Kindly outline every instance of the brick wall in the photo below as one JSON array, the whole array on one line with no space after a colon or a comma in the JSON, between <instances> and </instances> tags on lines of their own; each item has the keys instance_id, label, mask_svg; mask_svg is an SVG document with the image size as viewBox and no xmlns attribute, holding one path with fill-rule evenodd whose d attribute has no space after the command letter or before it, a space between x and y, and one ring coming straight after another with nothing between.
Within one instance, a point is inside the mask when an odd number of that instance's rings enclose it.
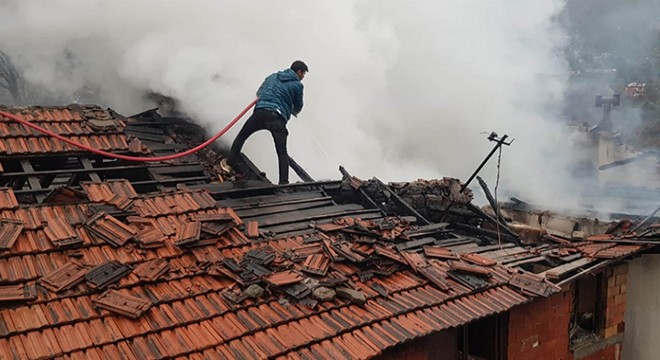
<instances>
[{"instance_id":1,"label":"brick wall","mask_svg":"<svg viewBox=\"0 0 660 360\"><path fill-rule=\"evenodd\" d=\"M568 336L573 295L571 291L567 290L547 298L538 298L530 303L513 308L510 312L509 319L507 354L508 360L572 360L573 356L569 348L569 340Z\"/></svg>"},{"instance_id":2,"label":"brick wall","mask_svg":"<svg viewBox=\"0 0 660 360\"><path fill-rule=\"evenodd\" d=\"M611 269L607 283L607 289L605 321L605 327L602 336L608 338L623 332L625 327L624 317L626 306L627 283L628 269L628 263L623 263Z\"/></svg>"}]
</instances>

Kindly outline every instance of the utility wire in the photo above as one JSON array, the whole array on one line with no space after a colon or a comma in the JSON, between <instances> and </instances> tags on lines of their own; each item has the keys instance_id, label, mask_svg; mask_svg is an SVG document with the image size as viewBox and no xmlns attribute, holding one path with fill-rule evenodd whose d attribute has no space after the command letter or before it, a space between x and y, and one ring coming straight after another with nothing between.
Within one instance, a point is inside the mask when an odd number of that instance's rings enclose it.
<instances>
[{"instance_id":1,"label":"utility wire","mask_svg":"<svg viewBox=\"0 0 660 360\"><path fill-rule=\"evenodd\" d=\"M497 173L496 182L494 190L495 207L494 212L495 210L495 219L499 219L500 214L499 213L499 208L498 199L497 195L500 178L501 163L502 147L500 147L498 152ZM500 230L500 226L499 221L496 221L496 226L498 238L498 244L501 250L502 249L501 240Z\"/></svg>"}]
</instances>

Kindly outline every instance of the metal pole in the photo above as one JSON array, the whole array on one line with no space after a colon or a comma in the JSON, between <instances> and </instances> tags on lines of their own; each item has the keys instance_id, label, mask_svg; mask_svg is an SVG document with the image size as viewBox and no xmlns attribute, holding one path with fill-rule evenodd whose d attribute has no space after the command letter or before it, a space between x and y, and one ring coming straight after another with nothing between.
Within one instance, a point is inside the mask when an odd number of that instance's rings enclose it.
<instances>
[{"instance_id":1,"label":"metal pole","mask_svg":"<svg viewBox=\"0 0 660 360\"><path fill-rule=\"evenodd\" d=\"M491 151L478 167L473 173L463 186L461 187L460 192L463 192L474 178L476 177L479 172L485 165L496 151L500 147L504 144L504 140L509 136L505 134L504 136L497 141L497 143ZM489 139L493 138L493 134L489 137Z\"/></svg>"}]
</instances>

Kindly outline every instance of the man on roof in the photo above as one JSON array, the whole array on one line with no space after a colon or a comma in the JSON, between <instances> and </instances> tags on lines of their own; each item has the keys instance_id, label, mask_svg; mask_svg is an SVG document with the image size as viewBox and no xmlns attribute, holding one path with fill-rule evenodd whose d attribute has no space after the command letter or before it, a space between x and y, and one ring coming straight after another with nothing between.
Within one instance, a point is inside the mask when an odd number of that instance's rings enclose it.
<instances>
[{"instance_id":1,"label":"man on roof","mask_svg":"<svg viewBox=\"0 0 660 360\"><path fill-rule=\"evenodd\" d=\"M303 107L303 86L302 81L308 71L308 67L304 62L297 60L292 63L290 68L269 75L263 82L257 92L258 99L253 113L244 125L236 137L232 145L229 156L221 161L221 168L227 172L231 172L232 168L236 165L243 146L248 137L260 130L267 130L272 134L278 159L279 175L279 184L289 184L289 157L287 151L287 140L288 132L285 126L292 115L297 117Z\"/></svg>"}]
</instances>

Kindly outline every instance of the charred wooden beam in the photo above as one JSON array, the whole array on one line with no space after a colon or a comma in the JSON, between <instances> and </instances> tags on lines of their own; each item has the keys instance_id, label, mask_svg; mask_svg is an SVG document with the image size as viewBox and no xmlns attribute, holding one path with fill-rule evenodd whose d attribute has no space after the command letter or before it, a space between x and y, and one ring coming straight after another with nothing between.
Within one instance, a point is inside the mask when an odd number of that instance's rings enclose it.
<instances>
[{"instance_id":1,"label":"charred wooden beam","mask_svg":"<svg viewBox=\"0 0 660 360\"><path fill-rule=\"evenodd\" d=\"M390 199L392 199L397 207L403 212L403 215L410 215L416 217L418 223L424 225L428 225L432 222L428 220L416 210L407 202L400 197L397 193L391 190L388 186L378 179L374 177L373 180L378 184L381 191L388 193Z\"/></svg>"},{"instance_id":2,"label":"charred wooden beam","mask_svg":"<svg viewBox=\"0 0 660 360\"><path fill-rule=\"evenodd\" d=\"M33 176L27 176L27 181L29 185L32 190L39 190L43 188L39 180L36 176L32 175ZM34 171L30 161L26 159L21 160L21 165L26 173L33 173ZM45 197L45 195L41 193L36 193L35 196L37 202L41 203Z\"/></svg>"},{"instance_id":3,"label":"charred wooden beam","mask_svg":"<svg viewBox=\"0 0 660 360\"><path fill-rule=\"evenodd\" d=\"M293 158L289 156L289 165L304 182L313 182L315 181Z\"/></svg>"},{"instance_id":4,"label":"charred wooden beam","mask_svg":"<svg viewBox=\"0 0 660 360\"><path fill-rule=\"evenodd\" d=\"M485 181L479 176L476 177L491 207L495 213L497 221L498 220L502 224L507 224L506 220L503 218L499 210L499 206L492 195Z\"/></svg>"},{"instance_id":5,"label":"charred wooden beam","mask_svg":"<svg viewBox=\"0 0 660 360\"><path fill-rule=\"evenodd\" d=\"M505 232L499 233L498 232L473 226L465 224L457 223L452 223L451 227L461 230L474 234L485 236L494 241L498 240L498 237L505 241L510 242L516 243L518 246L520 240L516 237L514 237Z\"/></svg>"},{"instance_id":6,"label":"charred wooden beam","mask_svg":"<svg viewBox=\"0 0 660 360\"><path fill-rule=\"evenodd\" d=\"M503 231L505 232L512 237L518 240L515 242L519 245L521 245L519 238L519 235L511 230L506 223L501 223L499 222L494 218L490 215L486 213L476 206L472 204L467 204L467 208L476 213L491 221L496 224L499 224Z\"/></svg>"},{"instance_id":7,"label":"charred wooden beam","mask_svg":"<svg viewBox=\"0 0 660 360\"><path fill-rule=\"evenodd\" d=\"M373 198L368 195L360 186L356 190L359 195L361 202L370 205L374 209L379 209L382 213L384 215L387 213L375 202ZM353 179L352 175L342 166L340 165L339 170L342 174L343 179L342 182L347 179Z\"/></svg>"}]
</instances>

